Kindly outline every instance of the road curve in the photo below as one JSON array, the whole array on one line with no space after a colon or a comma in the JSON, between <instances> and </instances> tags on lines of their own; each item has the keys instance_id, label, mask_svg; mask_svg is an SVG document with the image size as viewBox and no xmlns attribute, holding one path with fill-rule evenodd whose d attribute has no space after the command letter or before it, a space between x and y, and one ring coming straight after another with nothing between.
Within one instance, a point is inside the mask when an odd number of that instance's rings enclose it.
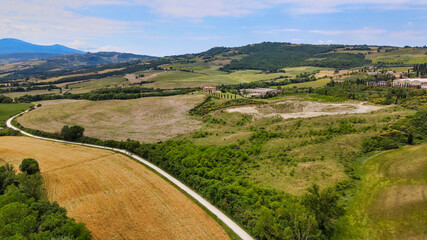
<instances>
[{"instance_id":1,"label":"road curve","mask_svg":"<svg viewBox=\"0 0 427 240\"><path fill-rule=\"evenodd\" d=\"M27 136L32 137L38 139L64 143L84 146L102 149L114 151L122 153L132 158L137 160L157 172L162 176L166 178L192 197L198 202L206 208L217 217L235 233L243 240L253 240L253 238L247 233L238 225L214 206L194 191L181 182L153 164L138 156L125 150L121 149L102 146L90 144L80 143L48 138L33 135L22 130L12 125L12 120L16 117L28 112L29 110L23 112L12 117L8 119L6 123L9 128L16 130Z\"/></svg>"}]
</instances>

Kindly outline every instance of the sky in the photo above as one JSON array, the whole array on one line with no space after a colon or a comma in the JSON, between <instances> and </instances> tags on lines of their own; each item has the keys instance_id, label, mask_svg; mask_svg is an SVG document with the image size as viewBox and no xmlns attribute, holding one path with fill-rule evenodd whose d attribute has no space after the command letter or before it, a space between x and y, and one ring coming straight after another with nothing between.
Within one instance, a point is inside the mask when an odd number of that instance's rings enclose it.
<instances>
[{"instance_id":1,"label":"sky","mask_svg":"<svg viewBox=\"0 0 427 240\"><path fill-rule=\"evenodd\" d=\"M406 46L427 46L427 0L0 0L0 38L15 38L41 45L59 44L85 51L116 51L161 56L201 52L216 46L232 47L267 41L315 44L360 44Z\"/></svg>"}]
</instances>

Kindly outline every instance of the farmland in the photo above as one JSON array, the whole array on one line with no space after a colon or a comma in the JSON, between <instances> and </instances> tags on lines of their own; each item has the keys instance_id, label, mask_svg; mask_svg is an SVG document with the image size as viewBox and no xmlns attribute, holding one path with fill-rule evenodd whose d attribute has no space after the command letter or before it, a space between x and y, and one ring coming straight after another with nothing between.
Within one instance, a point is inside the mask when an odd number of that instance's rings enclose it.
<instances>
[{"instance_id":1,"label":"farmland","mask_svg":"<svg viewBox=\"0 0 427 240\"><path fill-rule=\"evenodd\" d=\"M17 166L23 158L34 158L38 160L45 183L48 199L57 202L68 210L68 214L78 221L86 223L87 228L91 231L95 239L139 239L143 238L152 239L228 239L227 233L211 217L182 193L160 177L140 164L120 154L103 150L51 142L22 137L0 137L0 163L7 162Z\"/></svg>"},{"instance_id":2,"label":"farmland","mask_svg":"<svg viewBox=\"0 0 427 240\"><path fill-rule=\"evenodd\" d=\"M19 119L20 123L27 127L52 132L60 131L64 124L72 125L75 124L82 125L85 129L86 135L105 139L126 140L128 138L145 142L155 142L168 139L187 132L201 127L200 121L191 118L187 115L187 111L203 100L203 95L197 94L191 94L169 97L154 97L123 101L119 100L97 101L98 102L88 101L65 100L41 102L42 106Z\"/></svg>"},{"instance_id":3,"label":"farmland","mask_svg":"<svg viewBox=\"0 0 427 240\"><path fill-rule=\"evenodd\" d=\"M105 88L116 87L121 87L129 85L129 83L125 78L117 77L109 77L111 78L98 79L87 81L76 83L68 84L68 88L70 93L84 93L99 89Z\"/></svg>"},{"instance_id":4,"label":"farmland","mask_svg":"<svg viewBox=\"0 0 427 240\"><path fill-rule=\"evenodd\" d=\"M27 109L31 106L31 104L27 104L23 103L25 104L0 104L0 127L6 120L6 119L18 113Z\"/></svg>"},{"instance_id":5,"label":"farmland","mask_svg":"<svg viewBox=\"0 0 427 240\"><path fill-rule=\"evenodd\" d=\"M31 133L67 140L67 133L56 134L66 125L79 125L84 127L84 133L73 140L91 144L125 149L146 159L188 185L238 223L256 239L298 239L303 234L321 239L376 238L383 239L399 239L406 233L415 239L426 234L415 227L402 227L397 224L416 226L425 221L410 206L408 215L391 213L397 222L389 221L381 206L401 205L410 202L399 195L401 191L417 199L417 206L425 203L425 199L419 201L425 183L412 178L407 181L403 177L382 179L386 174L377 165L386 158L392 169L398 169L407 154L415 161L410 163L415 173L423 168L423 154L411 149L424 142L427 136L425 127L427 91L417 88L375 87L366 84L371 81L385 81L390 83L396 77L417 77L425 75L425 66L414 66L410 64L425 61L425 48L404 48L369 46L309 45L268 42L233 48L214 48L202 53L166 57L159 60L108 66L114 69L123 69L108 76L98 75L96 79L69 78L55 86L68 89L59 96L21 97L13 101L33 102L42 106L16 120ZM280 88L281 92L276 95L265 95L262 99L248 98L238 93L250 88ZM216 86L217 92L211 94L201 93L197 87ZM45 89L47 85L22 85L28 89ZM94 70L90 68L67 73L85 74ZM414 145L382 154L378 152L408 145ZM70 182L80 181L64 174ZM90 160L84 164L97 168ZM17 86L5 83L4 88ZM393 76L388 70L398 71ZM114 154L105 157L116 159ZM102 166L99 171L109 171ZM388 234L385 229L393 229Z\"/></svg>"},{"instance_id":6,"label":"farmland","mask_svg":"<svg viewBox=\"0 0 427 240\"><path fill-rule=\"evenodd\" d=\"M427 220L426 216L427 206L426 202L427 184L427 157L425 152L427 144L415 146L407 146L400 149L390 151L377 154L365 160L364 167L364 175L361 189L349 206L349 212L343 219L337 235L337 239L425 239L427 235L425 224Z\"/></svg>"}]
</instances>

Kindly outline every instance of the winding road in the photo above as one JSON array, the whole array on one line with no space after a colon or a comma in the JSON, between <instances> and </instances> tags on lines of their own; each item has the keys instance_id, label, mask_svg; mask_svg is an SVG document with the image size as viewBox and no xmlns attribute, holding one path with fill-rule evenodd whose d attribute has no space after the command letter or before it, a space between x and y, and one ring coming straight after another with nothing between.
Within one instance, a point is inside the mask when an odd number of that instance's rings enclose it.
<instances>
[{"instance_id":1,"label":"winding road","mask_svg":"<svg viewBox=\"0 0 427 240\"><path fill-rule=\"evenodd\" d=\"M253 238L247 233L237 224L218 209L194 191L181 182L153 164L138 156L125 150L121 149L108 147L82 143L72 142L61 140L42 137L33 135L22 130L12 125L12 120L17 117L28 112L29 110L23 112L12 117L8 119L6 123L9 128L16 130L27 136L38 139L64 143L84 146L102 149L109 150L122 153L138 161L152 169L170 181L177 186L177 187L185 192L206 208L226 225L243 240L253 240Z\"/></svg>"}]
</instances>

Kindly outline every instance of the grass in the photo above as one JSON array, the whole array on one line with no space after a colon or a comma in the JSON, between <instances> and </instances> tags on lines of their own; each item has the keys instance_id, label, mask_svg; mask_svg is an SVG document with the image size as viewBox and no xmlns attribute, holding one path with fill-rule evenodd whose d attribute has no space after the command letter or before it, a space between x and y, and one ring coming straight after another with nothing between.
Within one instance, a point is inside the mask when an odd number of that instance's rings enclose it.
<instances>
[{"instance_id":1,"label":"grass","mask_svg":"<svg viewBox=\"0 0 427 240\"><path fill-rule=\"evenodd\" d=\"M229 239L226 233L217 222L213 219L201 208L172 185L156 174L141 164L115 152L85 147L45 141L24 137L0 137L0 150L1 154L0 163L9 162L17 167L23 158L33 158L38 160L45 183L48 200L55 201L68 210L68 215L80 222L84 222L93 235L95 239Z\"/></svg>"},{"instance_id":2,"label":"grass","mask_svg":"<svg viewBox=\"0 0 427 240\"><path fill-rule=\"evenodd\" d=\"M129 83L126 78L118 77L110 77L108 78L98 79L72 84L68 84L69 90L69 92L76 94L90 92L90 91L105 88L116 87L120 87L129 85Z\"/></svg>"},{"instance_id":3,"label":"grass","mask_svg":"<svg viewBox=\"0 0 427 240\"><path fill-rule=\"evenodd\" d=\"M406 146L399 149L381 153L374 156L366 160L364 166L364 175L362 184L360 189L348 208L348 212L343 220L339 223L339 231L337 232L336 239L426 239L427 235L426 223L427 221L427 200L426 196L427 186L427 156L425 151L427 148L427 144L415 146Z\"/></svg>"},{"instance_id":4,"label":"grass","mask_svg":"<svg viewBox=\"0 0 427 240\"><path fill-rule=\"evenodd\" d=\"M6 93L3 95L13 98L20 97L26 95L42 95L59 94L60 92L60 90L58 89L52 89L51 91L47 90L35 90L27 92L12 92Z\"/></svg>"},{"instance_id":5,"label":"grass","mask_svg":"<svg viewBox=\"0 0 427 240\"><path fill-rule=\"evenodd\" d=\"M380 62L396 64L405 64L409 65L412 64L416 64L427 63L427 55L424 54L427 52L425 49L400 48L402 49L400 49L389 52L381 52L379 53L375 52L375 53L370 55L366 55L366 59L367 58L371 59L374 64Z\"/></svg>"},{"instance_id":6,"label":"grass","mask_svg":"<svg viewBox=\"0 0 427 240\"><path fill-rule=\"evenodd\" d=\"M85 129L85 135L103 139L126 140L128 138L145 142L153 142L162 141L201 127L200 121L191 118L187 115L187 111L202 101L204 95L200 94L190 94L184 95L165 97L154 97L126 100L89 101L77 100L61 100L41 102L42 106L20 118L18 121L26 127L52 132L60 131L63 125L82 125Z\"/></svg>"},{"instance_id":7,"label":"grass","mask_svg":"<svg viewBox=\"0 0 427 240\"><path fill-rule=\"evenodd\" d=\"M19 104L0 104L0 127L3 126L4 126L5 121L10 117L23 111L27 109L31 106L31 104L21 103Z\"/></svg>"},{"instance_id":8,"label":"grass","mask_svg":"<svg viewBox=\"0 0 427 240\"><path fill-rule=\"evenodd\" d=\"M160 74L149 80L154 81L154 83L146 84L147 87L164 88L191 87L202 87L208 85L234 84L251 82L263 80L268 80L284 76L292 78L301 73L308 72L312 72L322 69L315 67L308 67L288 68L284 69L287 73L275 73L267 74L257 70L253 70L235 71L229 74L218 70L219 66L214 66L207 68L204 67L202 70L197 70L194 72L171 71Z\"/></svg>"},{"instance_id":9,"label":"grass","mask_svg":"<svg viewBox=\"0 0 427 240\"><path fill-rule=\"evenodd\" d=\"M250 137L263 129L270 133L276 133L280 136L266 140L259 145L259 154L254 157L253 162L248 162L242 171L243 177L264 187L271 188L298 196L303 194L312 183L318 183L322 188L332 186L338 182L348 179L344 165L346 160L357 158L360 154L361 144L365 138L375 135L382 127L392 123L411 112L400 108L390 108L369 113L322 116L300 119L283 119L279 117L266 117L254 116L235 112L231 113L223 110L214 112L206 117L202 128L192 133L177 137L181 139L190 139L197 145L208 145L223 146L235 144L243 146L254 145ZM344 122L356 130L346 133L338 133L319 135L312 133L331 129L338 129ZM273 105L284 100L277 100L271 101L267 100L270 104L261 106L263 114L273 113L276 107L286 107L286 104ZM276 109L285 112L289 110L283 109Z\"/></svg>"}]
</instances>

